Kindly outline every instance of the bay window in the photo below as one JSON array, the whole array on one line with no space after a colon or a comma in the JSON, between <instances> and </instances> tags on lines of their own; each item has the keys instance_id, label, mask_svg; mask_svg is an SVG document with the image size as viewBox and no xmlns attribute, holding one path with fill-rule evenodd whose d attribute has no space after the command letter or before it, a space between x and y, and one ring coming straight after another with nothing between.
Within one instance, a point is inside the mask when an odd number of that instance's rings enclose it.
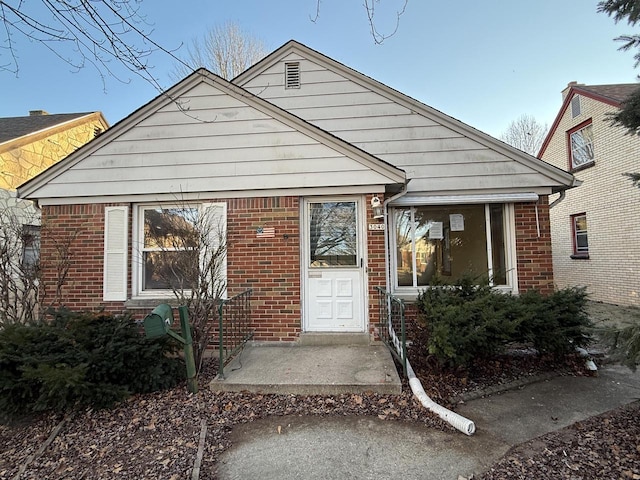
<instances>
[{"instance_id":1,"label":"bay window","mask_svg":"<svg viewBox=\"0 0 640 480\"><path fill-rule=\"evenodd\" d=\"M473 204L469 205L415 206L395 208L393 217L395 230L395 273L394 277L396 290L431 286L436 279L446 282L456 280L465 275L470 275L475 278L488 278L492 285L507 285L511 283L509 274L510 268L509 245L505 219L510 211L511 206L500 204Z\"/></svg>"}]
</instances>

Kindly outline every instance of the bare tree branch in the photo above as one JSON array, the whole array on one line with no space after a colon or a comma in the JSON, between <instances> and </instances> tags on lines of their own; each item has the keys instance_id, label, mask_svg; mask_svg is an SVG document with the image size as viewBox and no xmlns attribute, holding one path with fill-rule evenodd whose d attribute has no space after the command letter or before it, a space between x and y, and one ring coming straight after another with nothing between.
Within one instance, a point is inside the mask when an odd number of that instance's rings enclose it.
<instances>
[{"instance_id":1,"label":"bare tree branch","mask_svg":"<svg viewBox=\"0 0 640 480\"><path fill-rule=\"evenodd\" d=\"M375 17L376 13L376 9L382 0L364 0L363 7L364 7L369 25L371 35L375 44L382 44L387 39L391 37L397 33L402 15L405 13L409 0L405 0L400 9L396 11L396 21L394 27L390 33L381 33L377 26ZM321 5L321 0L317 0L315 16L308 16L313 23L317 23L320 16Z\"/></svg>"},{"instance_id":2,"label":"bare tree branch","mask_svg":"<svg viewBox=\"0 0 640 480\"><path fill-rule=\"evenodd\" d=\"M7 50L10 58L8 63L2 63L0 69L19 75L19 61L17 35L42 45L76 71L92 64L105 84L106 74L124 83L130 82L131 78L124 78L113 67L117 64L124 66L130 72L148 81L159 91L163 90L156 78L150 71L149 58L156 51L164 52L179 62L173 51L165 48L151 38L152 30L139 10L140 0L43 0L28 2L21 0L0 0L0 14L3 28L2 49ZM66 46L70 46L69 55L65 54Z\"/></svg>"}]
</instances>

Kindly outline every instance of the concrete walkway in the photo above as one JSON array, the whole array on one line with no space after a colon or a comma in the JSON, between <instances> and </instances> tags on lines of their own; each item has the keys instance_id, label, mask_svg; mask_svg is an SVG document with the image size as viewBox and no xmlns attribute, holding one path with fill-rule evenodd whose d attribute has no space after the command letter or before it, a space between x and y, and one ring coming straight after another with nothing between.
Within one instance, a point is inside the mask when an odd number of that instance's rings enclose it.
<instances>
[{"instance_id":1,"label":"concrete walkway","mask_svg":"<svg viewBox=\"0 0 640 480\"><path fill-rule=\"evenodd\" d=\"M484 471L515 445L589 417L637 400L640 396L640 372L634 373L622 366L608 366L601 369L597 377L558 377L497 395L471 401L456 410L476 422L477 432L471 438L457 432L440 432L415 424L384 421L368 417L275 417L236 427L232 434L233 447L220 458L218 474L220 480L253 478L270 479L375 479L388 478L445 480L458 480L458 476L469 477Z\"/></svg>"},{"instance_id":2,"label":"concrete walkway","mask_svg":"<svg viewBox=\"0 0 640 480\"><path fill-rule=\"evenodd\" d=\"M259 393L319 394L324 395L348 393L360 393L368 391L384 394L397 394L401 392L401 382L392 358L386 346L382 345L315 345L303 346L295 344L291 346L254 346L248 343L242 353L237 355L229 365L225 367L225 380L213 380L209 386L215 391L247 391Z\"/></svg>"}]
</instances>

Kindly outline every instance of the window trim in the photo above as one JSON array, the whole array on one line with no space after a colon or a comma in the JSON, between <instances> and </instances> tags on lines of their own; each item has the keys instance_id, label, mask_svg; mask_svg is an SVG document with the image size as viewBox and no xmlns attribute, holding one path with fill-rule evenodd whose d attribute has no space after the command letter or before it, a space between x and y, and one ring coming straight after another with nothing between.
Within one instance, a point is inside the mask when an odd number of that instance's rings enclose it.
<instances>
[{"instance_id":1,"label":"window trim","mask_svg":"<svg viewBox=\"0 0 640 480\"><path fill-rule=\"evenodd\" d=\"M568 170L571 172L576 172L584 169L589 168L595 165L595 153L593 133L593 122L591 117L583 122L577 125L566 132L567 143L568 161ZM583 130L591 125L592 137L591 146L594 151L594 155L592 160L588 162L578 166L574 166L573 155L572 140L571 142L572 135L578 132Z\"/></svg>"},{"instance_id":2,"label":"window trim","mask_svg":"<svg viewBox=\"0 0 640 480\"><path fill-rule=\"evenodd\" d=\"M517 255L515 229L515 211L513 203L503 203L503 230L505 250L506 285L494 285L495 289L516 294L518 293ZM397 257L393 252L397 252L397 239L396 232L397 212L410 207L413 216L415 208L423 205L404 205L390 209L388 230L389 234L390 286L393 293L407 300L414 300L420 291L430 287L426 286L397 286ZM490 275L493 269L492 247L490 229L490 203L479 203L484 206L487 237L486 235L487 249L487 270ZM412 262L416 258L415 245L412 245ZM414 268L413 275L415 285L416 269ZM450 206L450 204L443 204L442 207ZM429 204L423 206L441 206Z\"/></svg>"},{"instance_id":3,"label":"window trim","mask_svg":"<svg viewBox=\"0 0 640 480\"><path fill-rule=\"evenodd\" d=\"M589 259L588 234L588 221L587 224L587 229L583 232L586 236L587 240L587 251L578 251L577 238L578 233L576 226L576 220L582 217L587 218L586 212L582 212L580 213L570 215L571 223L572 245L572 255L569 257L572 259Z\"/></svg>"},{"instance_id":4,"label":"window trim","mask_svg":"<svg viewBox=\"0 0 640 480\"><path fill-rule=\"evenodd\" d=\"M166 203L138 204L134 209L134 213L132 225L133 230L132 241L133 250L132 261L132 284L135 297L147 298L151 297L164 298L175 298L174 292L169 289L143 289L144 272L143 274L144 264L143 255L145 251L152 251L144 248L144 211L153 209L180 208L188 208L192 207L200 210L202 207L202 203L194 202L188 202L184 204ZM188 294L191 290L184 290L184 294Z\"/></svg>"}]
</instances>

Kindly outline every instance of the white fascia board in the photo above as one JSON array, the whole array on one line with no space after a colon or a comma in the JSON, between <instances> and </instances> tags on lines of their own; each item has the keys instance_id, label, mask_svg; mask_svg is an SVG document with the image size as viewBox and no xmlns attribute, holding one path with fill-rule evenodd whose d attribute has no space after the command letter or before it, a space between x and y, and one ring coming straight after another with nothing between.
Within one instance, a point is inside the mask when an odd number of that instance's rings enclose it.
<instances>
[{"instance_id":1,"label":"white fascia board","mask_svg":"<svg viewBox=\"0 0 640 480\"><path fill-rule=\"evenodd\" d=\"M151 194L112 196L43 198L38 200L38 205L42 206L59 205L85 204L120 203L163 203L188 201L193 202L215 199L250 198L259 197L294 196L321 196L330 195L334 196L341 195L357 194L364 195L384 192L386 185L380 184L378 185L331 187L321 187L286 189L209 192Z\"/></svg>"}]
</instances>

